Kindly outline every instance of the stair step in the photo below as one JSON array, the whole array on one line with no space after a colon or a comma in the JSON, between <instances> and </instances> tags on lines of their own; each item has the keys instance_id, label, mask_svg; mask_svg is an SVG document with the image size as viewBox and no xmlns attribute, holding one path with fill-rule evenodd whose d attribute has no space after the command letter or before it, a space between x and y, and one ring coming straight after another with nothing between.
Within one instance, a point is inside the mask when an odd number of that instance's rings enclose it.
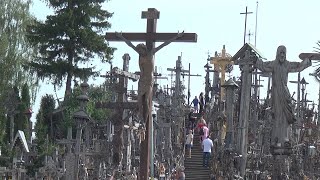
<instances>
[{"instance_id":1,"label":"stair step","mask_svg":"<svg viewBox=\"0 0 320 180\"><path fill-rule=\"evenodd\" d=\"M209 180L210 178L210 169L202 166L203 156L202 148L201 148L200 144L197 143L196 145L195 143L191 151L191 158L188 158L188 153L186 152L184 163L184 171L186 175L186 180Z\"/></svg>"},{"instance_id":2,"label":"stair step","mask_svg":"<svg viewBox=\"0 0 320 180\"><path fill-rule=\"evenodd\" d=\"M199 135L196 134L194 137L194 142L191 153L191 158L188 158L188 152L186 151L184 163L185 170L184 171L186 175L186 180L209 180L210 178L210 169L202 166L203 160L203 151L201 145L198 141L200 138L199 139Z\"/></svg>"}]
</instances>

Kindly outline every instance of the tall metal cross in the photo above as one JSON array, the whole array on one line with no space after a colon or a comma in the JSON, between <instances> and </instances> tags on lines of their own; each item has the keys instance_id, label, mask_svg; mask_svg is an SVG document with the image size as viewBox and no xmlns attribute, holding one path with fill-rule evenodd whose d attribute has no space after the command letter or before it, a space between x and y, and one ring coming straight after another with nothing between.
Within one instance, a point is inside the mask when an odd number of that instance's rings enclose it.
<instances>
[{"instance_id":1,"label":"tall metal cross","mask_svg":"<svg viewBox=\"0 0 320 180\"><path fill-rule=\"evenodd\" d=\"M243 13L239 13L241 14L245 14L245 23L244 36L244 45L246 42L246 32L247 20L247 16L248 14L252 14L254 12L248 12L247 7L246 5L246 11Z\"/></svg>"},{"instance_id":2,"label":"tall metal cross","mask_svg":"<svg viewBox=\"0 0 320 180\"><path fill-rule=\"evenodd\" d=\"M155 52L171 42L197 42L197 35L194 33L185 33L181 36L177 36L180 34L174 33L156 33L156 28L157 20L160 16L160 12L154 8L148 8L148 11L143 11L141 17L143 19L147 19L147 28L146 33L121 33L121 38L118 33L107 33L105 37L107 41L122 41L126 42L129 46L137 51L135 46L131 42L135 41L141 42L145 41L147 49L147 54L151 52L155 53ZM140 170L139 178L142 180L148 179L149 175L149 159L150 154L149 150L150 146L149 138L148 134L149 134L150 123L152 123L151 112L147 112L149 116L144 119L146 123L146 133L147 135L144 141L141 142ZM155 47L155 42L164 42L163 44L156 48ZM152 109L152 105L148 103L148 109ZM148 96L147 98L152 98L152 92L150 97ZM151 58L150 61L154 61Z\"/></svg>"}]
</instances>

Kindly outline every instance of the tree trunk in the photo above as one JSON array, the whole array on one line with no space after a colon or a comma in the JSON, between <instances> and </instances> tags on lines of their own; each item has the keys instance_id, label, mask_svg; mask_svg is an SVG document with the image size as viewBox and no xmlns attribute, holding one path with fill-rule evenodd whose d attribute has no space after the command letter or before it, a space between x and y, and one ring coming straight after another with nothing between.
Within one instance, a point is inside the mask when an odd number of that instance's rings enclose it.
<instances>
[{"instance_id":1,"label":"tree trunk","mask_svg":"<svg viewBox=\"0 0 320 180\"><path fill-rule=\"evenodd\" d=\"M65 95L64 99L66 100L71 94L72 93L71 84L72 78L72 74L70 71L67 76L66 87L65 91Z\"/></svg>"},{"instance_id":2,"label":"tree trunk","mask_svg":"<svg viewBox=\"0 0 320 180\"><path fill-rule=\"evenodd\" d=\"M73 67L74 69L73 62L74 52L71 50L68 53L68 54L69 70L67 76L66 87L65 91L65 95L64 100L68 99L68 96L69 98L72 92L71 85L71 83L73 75ZM70 48L72 49L74 48Z\"/></svg>"}]
</instances>

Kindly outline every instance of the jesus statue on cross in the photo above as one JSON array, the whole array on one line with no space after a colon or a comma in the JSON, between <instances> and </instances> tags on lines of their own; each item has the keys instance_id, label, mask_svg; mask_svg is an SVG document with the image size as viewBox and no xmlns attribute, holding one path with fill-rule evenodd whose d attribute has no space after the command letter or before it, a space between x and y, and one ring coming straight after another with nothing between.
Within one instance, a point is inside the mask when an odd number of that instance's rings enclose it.
<instances>
[{"instance_id":1,"label":"jesus statue on cross","mask_svg":"<svg viewBox=\"0 0 320 180\"><path fill-rule=\"evenodd\" d=\"M136 51L139 55L139 60L140 76L138 84L138 98L139 112L143 119L143 121L145 121L149 120L151 115L152 100L152 96L154 69L154 57L155 53L172 42L181 37L184 35L184 31L180 33L179 33L174 37L166 41L157 47L150 50L148 50L146 45L142 43L135 46L132 43L132 42L123 37L121 33L116 32L116 36L121 39L130 47Z\"/></svg>"},{"instance_id":2,"label":"jesus statue on cross","mask_svg":"<svg viewBox=\"0 0 320 180\"><path fill-rule=\"evenodd\" d=\"M276 57L275 61L264 62L259 59L257 60L256 67L263 72L272 72L272 87L271 92L273 120L271 145L284 146L284 143L289 142L289 132L290 125L294 123L296 120L293 110L293 105L291 96L289 90L287 86L288 78L288 73L293 72L299 72L310 66L311 66L311 56L306 58L301 62L289 62L286 58L286 46L279 46L277 50Z\"/></svg>"}]
</instances>

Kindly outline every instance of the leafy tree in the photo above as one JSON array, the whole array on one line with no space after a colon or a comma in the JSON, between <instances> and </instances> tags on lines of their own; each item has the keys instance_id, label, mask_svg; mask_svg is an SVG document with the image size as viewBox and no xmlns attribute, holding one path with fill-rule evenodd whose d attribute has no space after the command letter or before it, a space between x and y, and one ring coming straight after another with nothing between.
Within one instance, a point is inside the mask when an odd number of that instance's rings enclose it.
<instances>
[{"instance_id":1,"label":"leafy tree","mask_svg":"<svg viewBox=\"0 0 320 180\"><path fill-rule=\"evenodd\" d=\"M9 135L9 131L6 131L6 125L8 120L5 115L9 113L10 109L7 107L12 107L19 108L11 103L16 101L16 97L10 96L17 93L19 97L19 91L23 85L23 84L28 83L34 92L34 82L28 73L23 67L26 62L30 61L32 56L33 56L34 50L26 40L26 27L32 23L32 17L29 12L30 0L1 0L0 3L0 74L0 145L4 148L3 144L8 142L7 135ZM16 90L14 94L13 92L14 86Z\"/></svg>"},{"instance_id":2,"label":"leafy tree","mask_svg":"<svg viewBox=\"0 0 320 180\"><path fill-rule=\"evenodd\" d=\"M28 74L23 71L22 65L31 59L34 52L34 50L26 40L26 27L32 23L32 17L29 12L30 0L0 0L0 25L1 23L0 32L0 69L1 67L0 76L0 93L8 87L8 85L10 89L13 85L18 85L20 88L24 83L26 81L28 81Z\"/></svg>"},{"instance_id":3,"label":"leafy tree","mask_svg":"<svg viewBox=\"0 0 320 180\"><path fill-rule=\"evenodd\" d=\"M39 48L39 56L35 58L35 60L29 64L33 72L35 72L39 78L51 80L54 85L62 86L64 80L66 79L65 100L71 93L71 83L73 78L87 78L97 73L93 71L95 67L83 68L78 67L82 64L89 64L95 57L99 57L103 63L111 59L114 51L114 48L109 47L108 44L104 38L105 31L111 26L107 19L111 17L112 13L102 9L100 5L107 0L47 0L48 5L54 10L54 15L47 16L46 22L35 22L35 24L29 27L29 33L28 38L33 45Z\"/></svg>"}]
</instances>

